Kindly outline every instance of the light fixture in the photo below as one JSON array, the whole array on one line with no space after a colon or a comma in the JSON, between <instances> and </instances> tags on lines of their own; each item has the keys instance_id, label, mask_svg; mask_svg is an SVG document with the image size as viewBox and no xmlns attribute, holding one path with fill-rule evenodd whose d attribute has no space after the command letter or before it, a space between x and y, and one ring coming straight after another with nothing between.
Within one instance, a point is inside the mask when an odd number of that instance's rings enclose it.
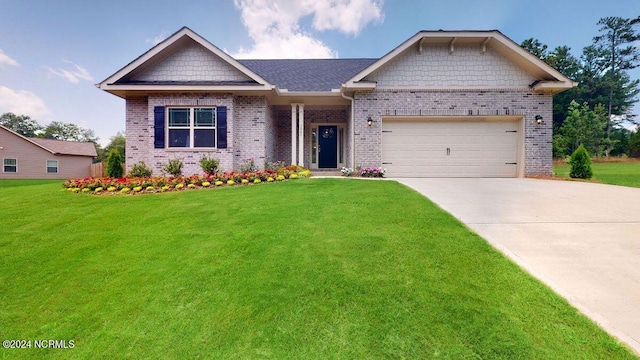
<instances>
[{"instance_id":1,"label":"light fixture","mask_svg":"<svg viewBox=\"0 0 640 360\"><path fill-rule=\"evenodd\" d=\"M367 121L367 126L371 126L373 122L373 118L372 120L371 116L368 116Z\"/></svg>"},{"instance_id":2,"label":"light fixture","mask_svg":"<svg viewBox=\"0 0 640 360\"><path fill-rule=\"evenodd\" d=\"M538 125L542 124L543 118L541 115L536 115L535 118L536 122Z\"/></svg>"}]
</instances>

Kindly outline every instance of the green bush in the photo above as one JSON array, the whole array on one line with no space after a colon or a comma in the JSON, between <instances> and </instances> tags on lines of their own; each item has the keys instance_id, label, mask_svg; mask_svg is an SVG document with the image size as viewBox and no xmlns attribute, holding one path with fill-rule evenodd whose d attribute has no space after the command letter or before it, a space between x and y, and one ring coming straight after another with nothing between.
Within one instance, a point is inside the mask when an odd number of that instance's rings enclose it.
<instances>
[{"instance_id":1,"label":"green bush","mask_svg":"<svg viewBox=\"0 0 640 360\"><path fill-rule=\"evenodd\" d=\"M217 159L210 158L206 156L203 156L200 160L200 165L204 173L211 176L216 174L217 173L220 161Z\"/></svg>"},{"instance_id":2,"label":"green bush","mask_svg":"<svg viewBox=\"0 0 640 360\"><path fill-rule=\"evenodd\" d=\"M152 170L148 168L144 162L145 161L140 161L132 166L131 170L129 172L129 176L132 177L150 177L152 174Z\"/></svg>"},{"instance_id":3,"label":"green bush","mask_svg":"<svg viewBox=\"0 0 640 360\"><path fill-rule=\"evenodd\" d=\"M174 177L178 177L182 176L182 173L183 163L181 160L177 159L171 159L164 166L163 164L162 171L163 173L167 173L173 176Z\"/></svg>"},{"instance_id":4,"label":"green bush","mask_svg":"<svg viewBox=\"0 0 640 360\"><path fill-rule=\"evenodd\" d=\"M124 172L122 164L122 158L117 149L113 148L110 152L107 159L107 176L114 178L119 178L123 176Z\"/></svg>"},{"instance_id":5,"label":"green bush","mask_svg":"<svg viewBox=\"0 0 640 360\"><path fill-rule=\"evenodd\" d=\"M570 170L570 177L572 178L587 179L591 178L593 174L591 164L591 159L587 150L581 144L574 152L571 156L569 163L571 167Z\"/></svg>"}]
</instances>

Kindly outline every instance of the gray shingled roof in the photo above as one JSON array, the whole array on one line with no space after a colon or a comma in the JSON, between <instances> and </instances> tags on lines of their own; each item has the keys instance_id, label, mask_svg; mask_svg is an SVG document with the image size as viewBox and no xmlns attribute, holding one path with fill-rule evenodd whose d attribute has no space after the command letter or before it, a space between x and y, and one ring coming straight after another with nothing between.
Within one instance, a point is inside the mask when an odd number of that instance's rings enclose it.
<instances>
[{"instance_id":1,"label":"gray shingled roof","mask_svg":"<svg viewBox=\"0 0 640 360\"><path fill-rule=\"evenodd\" d=\"M377 60L372 58L363 58L359 59L307 59L237 60L242 64L268 81L281 89L287 89L290 91L329 91L332 89L339 89L344 82Z\"/></svg>"}]
</instances>

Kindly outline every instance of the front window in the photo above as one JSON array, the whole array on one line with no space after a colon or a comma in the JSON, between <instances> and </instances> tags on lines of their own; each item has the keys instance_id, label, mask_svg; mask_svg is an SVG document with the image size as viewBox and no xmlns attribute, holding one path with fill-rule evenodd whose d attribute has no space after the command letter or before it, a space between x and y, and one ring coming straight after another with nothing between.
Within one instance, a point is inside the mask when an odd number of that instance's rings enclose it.
<instances>
[{"instance_id":1,"label":"front window","mask_svg":"<svg viewBox=\"0 0 640 360\"><path fill-rule=\"evenodd\" d=\"M47 160L46 163L46 167L47 173L58 173L58 161L56 160Z\"/></svg>"},{"instance_id":2,"label":"front window","mask_svg":"<svg viewBox=\"0 0 640 360\"><path fill-rule=\"evenodd\" d=\"M6 173L16 173L17 171L17 159L5 158L4 161L3 171Z\"/></svg>"},{"instance_id":3,"label":"front window","mask_svg":"<svg viewBox=\"0 0 640 360\"><path fill-rule=\"evenodd\" d=\"M216 145L216 108L169 108L168 113L168 136L169 142L168 147L173 148L214 148Z\"/></svg>"}]
</instances>

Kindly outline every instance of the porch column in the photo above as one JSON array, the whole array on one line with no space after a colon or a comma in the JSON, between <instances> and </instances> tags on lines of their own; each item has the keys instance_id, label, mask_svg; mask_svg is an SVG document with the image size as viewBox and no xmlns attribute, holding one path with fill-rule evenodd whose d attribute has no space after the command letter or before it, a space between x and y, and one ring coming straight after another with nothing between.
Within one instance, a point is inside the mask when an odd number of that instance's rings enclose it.
<instances>
[{"instance_id":1,"label":"porch column","mask_svg":"<svg viewBox=\"0 0 640 360\"><path fill-rule=\"evenodd\" d=\"M291 165L295 165L297 163L296 160L296 150L297 152L296 143L296 106L298 105L294 103L290 105L292 109L291 112Z\"/></svg>"},{"instance_id":2,"label":"porch column","mask_svg":"<svg viewBox=\"0 0 640 360\"><path fill-rule=\"evenodd\" d=\"M304 166L304 104L299 104L298 113L299 128L298 135L299 139L298 156L298 166Z\"/></svg>"}]
</instances>

